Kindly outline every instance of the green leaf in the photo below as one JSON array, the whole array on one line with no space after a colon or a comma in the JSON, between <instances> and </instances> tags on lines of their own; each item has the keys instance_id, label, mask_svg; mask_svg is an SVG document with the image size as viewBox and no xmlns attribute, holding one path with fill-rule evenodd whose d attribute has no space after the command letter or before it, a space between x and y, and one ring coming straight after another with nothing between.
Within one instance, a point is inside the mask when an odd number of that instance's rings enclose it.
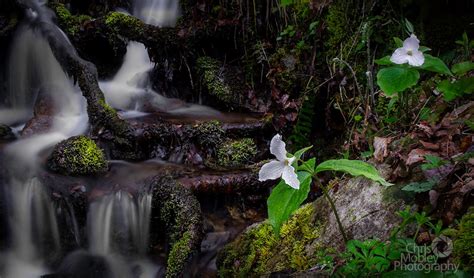
<instances>
[{"instance_id":1,"label":"green leaf","mask_svg":"<svg viewBox=\"0 0 474 278\"><path fill-rule=\"evenodd\" d=\"M269 221L273 228L275 233L278 235L282 224L288 220L293 213L297 210L307 197L310 191L310 186L312 178L310 174L306 172L298 172L298 179L300 182L300 189L298 190L292 188L286 184L284 180L281 180L279 184L273 189L270 196L267 201Z\"/></svg>"},{"instance_id":2,"label":"green leaf","mask_svg":"<svg viewBox=\"0 0 474 278\"><path fill-rule=\"evenodd\" d=\"M390 60L390 56L387 56L383 57L379 59L375 60L375 63L379 65L393 65L393 64Z\"/></svg>"},{"instance_id":3,"label":"green leaf","mask_svg":"<svg viewBox=\"0 0 474 278\"><path fill-rule=\"evenodd\" d=\"M299 150L295 152L294 156L296 159L297 160L301 159L301 158L304 153L312 148L312 146L310 146Z\"/></svg>"},{"instance_id":4,"label":"green leaf","mask_svg":"<svg viewBox=\"0 0 474 278\"><path fill-rule=\"evenodd\" d=\"M419 49L419 51L424 52L422 53L429 51L431 51L431 49L425 46L420 46Z\"/></svg>"},{"instance_id":5,"label":"green leaf","mask_svg":"<svg viewBox=\"0 0 474 278\"><path fill-rule=\"evenodd\" d=\"M452 68L452 72L457 75L462 75L472 70L474 70L474 63L469 61L465 61L467 62L463 62L453 65Z\"/></svg>"},{"instance_id":6,"label":"green leaf","mask_svg":"<svg viewBox=\"0 0 474 278\"><path fill-rule=\"evenodd\" d=\"M328 160L318 165L315 170L315 174L324 171L339 171L343 172L348 173L354 176L363 176L371 180L378 182L383 185L388 186L393 185L380 176L380 175L375 167L365 162L357 160L337 159L339 160Z\"/></svg>"},{"instance_id":7,"label":"green leaf","mask_svg":"<svg viewBox=\"0 0 474 278\"><path fill-rule=\"evenodd\" d=\"M474 77L463 78L452 82L449 80L445 80L439 83L436 89L444 94L443 95L446 101L450 101L456 99L456 98L466 94L470 94L474 92Z\"/></svg>"},{"instance_id":8,"label":"green leaf","mask_svg":"<svg viewBox=\"0 0 474 278\"><path fill-rule=\"evenodd\" d=\"M409 184L402 188L403 191L413 192L418 193L430 191L437 183L435 180L427 180L429 181L421 182L414 182Z\"/></svg>"},{"instance_id":9,"label":"green leaf","mask_svg":"<svg viewBox=\"0 0 474 278\"><path fill-rule=\"evenodd\" d=\"M438 58L428 54L424 54L425 60L424 64L418 68L420 68L429 71L430 71L443 74L450 75L452 76L452 74L448 67L446 65L442 60Z\"/></svg>"},{"instance_id":10,"label":"green leaf","mask_svg":"<svg viewBox=\"0 0 474 278\"><path fill-rule=\"evenodd\" d=\"M282 7L283 6L287 6L293 4L294 0L281 0Z\"/></svg>"},{"instance_id":11,"label":"green leaf","mask_svg":"<svg viewBox=\"0 0 474 278\"><path fill-rule=\"evenodd\" d=\"M399 66L395 66L393 67L385 68L379 71L377 75L377 83L384 92L389 95L392 95L396 93L401 92L417 84L420 77L418 70L411 68Z\"/></svg>"},{"instance_id":12,"label":"green leaf","mask_svg":"<svg viewBox=\"0 0 474 278\"><path fill-rule=\"evenodd\" d=\"M316 159L314 158L311 159L303 163L298 169L298 171L305 171L311 174L314 173L315 166L316 162Z\"/></svg>"},{"instance_id":13,"label":"green leaf","mask_svg":"<svg viewBox=\"0 0 474 278\"><path fill-rule=\"evenodd\" d=\"M403 42L400 38L396 37L393 38L393 39L395 43L396 47L400 48L401 47L403 46Z\"/></svg>"}]
</instances>

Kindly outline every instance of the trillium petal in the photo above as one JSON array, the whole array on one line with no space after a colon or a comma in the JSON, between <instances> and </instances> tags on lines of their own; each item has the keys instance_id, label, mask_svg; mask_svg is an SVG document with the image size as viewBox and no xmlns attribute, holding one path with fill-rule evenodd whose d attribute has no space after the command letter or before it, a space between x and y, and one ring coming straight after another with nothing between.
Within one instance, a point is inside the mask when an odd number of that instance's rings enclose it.
<instances>
[{"instance_id":1,"label":"trillium petal","mask_svg":"<svg viewBox=\"0 0 474 278\"><path fill-rule=\"evenodd\" d=\"M282 139L281 135L277 134L272 139L270 145L270 152L280 161L284 161L287 157L286 144L282 141L281 137Z\"/></svg>"},{"instance_id":2,"label":"trillium petal","mask_svg":"<svg viewBox=\"0 0 474 278\"><path fill-rule=\"evenodd\" d=\"M404 64L408 62L408 56L409 56L405 48L399 48L395 50L390 59L390 61L396 64Z\"/></svg>"},{"instance_id":3,"label":"trillium petal","mask_svg":"<svg viewBox=\"0 0 474 278\"><path fill-rule=\"evenodd\" d=\"M416 36L417 35L412 34L410 37L405 40L403 44L403 48L404 48L408 51L414 51L419 49L419 44L420 42Z\"/></svg>"},{"instance_id":4,"label":"trillium petal","mask_svg":"<svg viewBox=\"0 0 474 278\"><path fill-rule=\"evenodd\" d=\"M417 50L418 51L413 51L412 55L408 57L408 61L409 65L414 66L422 66L424 63L425 62L425 58L422 52Z\"/></svg>"},{"instance_id":5,"label":"trillium petal","mask_svg":"<svg viewBox=\"0 0 474 278\"><path fill-rule=\"evenodd\" d=\"M274 160L267 163L263 165L259 172L259 181L262 181L276 179L282 176L283 171L285 167L285 166L284 162L282 162Z\"/></svg>"},{"instance_id":6,"label":"trillium petal","mask_svg":"<svg viewBox=\"0 0 474 278\"><path fill-rule=\"evenodd\" d=\"M295 169L291 166L285 166L283 170L282 178L289 186L295 189L299 189L300 187L300 183L295 172Z\"/></svg>"}]
</instances>

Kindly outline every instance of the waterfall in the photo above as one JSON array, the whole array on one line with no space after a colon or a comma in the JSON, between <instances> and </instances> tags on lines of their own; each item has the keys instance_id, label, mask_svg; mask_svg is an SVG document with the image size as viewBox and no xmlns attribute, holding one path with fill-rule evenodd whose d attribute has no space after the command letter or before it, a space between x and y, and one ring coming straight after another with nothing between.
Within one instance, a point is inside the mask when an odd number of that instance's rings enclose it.
<instances>
[{"instance_id":1,"label":"waterfall","mask_svg":"<svg viewBox=\"0 0 474 278\"><path fill-rule=\"evenodd\" d=\"M45 116L49 124L37 134L21 139L10 144L4 149L4 157L8 175L5 187L9 216L9 227L12 244L7 253L2 255L3 272L0 276L5 277L37 277L48 272L43 267L44 259L54 257L60 250L58 226L56 216L56 209L45 186L36 177L40 161L41 152L62 140L72 136L84 133L88 127L88 117L86 111L86 103L80 92L66 75L57 61L47 41L33 27L38 18L39 10L44 8L42 2L37 2L38 11L29 10L27 19L17 30L11 49L8 67L9 71L8 88L6 107L0 108L0 123L21 125L33 116L32 112L36 102L40 97L46 100L45 115L35 115L35 117Z\"/></svg>"},{"instance_id":2,"label":"waterfall","mask_svg":"<svg viewBox=\"0 0 474 278\"><path fill-rule=\"evenodd\" d=\"M131 117L144 115L141 113L142 107L152 107L157 110L171 114L189 116L206 116L216 118L223 116L220 112L212 108L200 105L186 103L179 100L165 97L152 89L149 78L150 71L154 68L154 64L151 62L145 47L142 43L134 42L129 42L127 46L127 51L122 66L112 80L100 82L100 86L104 93L109 104L118 109L126 111L121 115L125 117L131 115ZM158 27L174 26L179 15L179 1L175 0L135 0L133 4L133 15L147 23Z\"/></svg>"},{"instance_id":3,"label":"waterfall","mask_svg":"<svg viewBox=\"0 0 474 278\"><path fill-rule=\"evenodd\" d=\"M148 248L149 228L151 213L151 194L141 194L135 198L128 193L121 191L105 196L90 204L88 216L88 227L89 249L92 253L105 256L114 253L125 253L123 249L135 249L135 252L144 256Z\"/></svg>"}]
</instances>

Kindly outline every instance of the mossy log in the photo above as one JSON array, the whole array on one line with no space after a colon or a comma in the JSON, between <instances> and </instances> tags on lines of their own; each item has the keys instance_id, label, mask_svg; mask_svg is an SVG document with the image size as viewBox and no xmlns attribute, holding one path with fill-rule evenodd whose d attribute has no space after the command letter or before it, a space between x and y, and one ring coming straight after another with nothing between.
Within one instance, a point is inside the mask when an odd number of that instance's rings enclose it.
<instances>
[{"instance_id":1,"label":"mossy log","mask_svg":"<svg viewBox=\"0 0 474 278\"><path fill-rule=\"evenodd\" d=\"M165 177L156 177L152 183L153 189L153 215L156 215L165 228L166 236L169 243L169 249L167 263L166 277L180 277L183 273L192 256L197 253L200 249L201 242L203 237L202 216L199 203L190 190L177 183L173 178Z\"/></svg>"}]
</instances>

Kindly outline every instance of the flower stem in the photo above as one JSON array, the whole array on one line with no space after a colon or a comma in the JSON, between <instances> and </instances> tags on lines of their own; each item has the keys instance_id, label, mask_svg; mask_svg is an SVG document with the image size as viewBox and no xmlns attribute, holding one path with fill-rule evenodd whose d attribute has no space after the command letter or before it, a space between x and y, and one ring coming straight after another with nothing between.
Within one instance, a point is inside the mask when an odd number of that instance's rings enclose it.
<instances>
[{"instance_id":1,"label":"flower stem","mask_svg":"<svg viewBox=\"0 0 474 278\"><path fill-rule=\"evenodd\" d=\"M335 216L337 224L342 236L345 243L349 242L348 241L348 239L341 222L337 211L336 208L335 204L333 200L329 195L327 187L323 186L319 179L316 175L313 175L314 179L317 184L322 190L323 194L329 203L332 210Z\"/></svg>"}]
</instances>

